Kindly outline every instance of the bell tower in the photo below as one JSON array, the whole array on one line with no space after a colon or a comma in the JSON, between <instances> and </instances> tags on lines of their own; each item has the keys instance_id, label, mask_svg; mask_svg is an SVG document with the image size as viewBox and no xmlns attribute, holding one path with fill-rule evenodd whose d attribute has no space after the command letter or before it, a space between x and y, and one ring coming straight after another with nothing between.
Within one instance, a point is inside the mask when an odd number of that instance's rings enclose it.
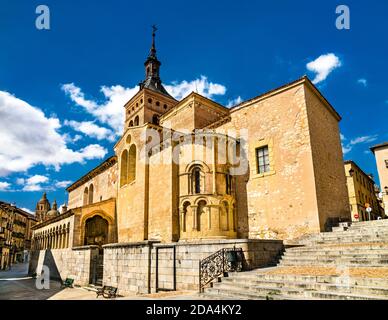
<instances>
[{"instance_id":1,"label":"bell tower","mask_svg":"<svg viewBox=\"0 0 388 320\"><path fill-rule=\"evenodd\" d=\"M44 221L46 217L48 211L50 211L51 207L49 200L47 199L47 195L45 192L42 197L39 201L36 206L36 217L40 223L41 222Z\"/></svg>"},{"instance_id":2,"label":"bell tower","mask_svg":"<svg viewBox=\"0 0 388 320\"><path fill-rule=\"evenodd\" d=\"M126 111L125 124L125 128L141 126L146 123L159 124L159 117L177 104L177 100L172 97L163 86L160 76L160 69L161 63L157 57L157 52L155 42L157 27L152 25L152 44L147 58L144 63L145 71L145 79L139 83L139 92L125 105Z\"/></svg>"}]
</instances>

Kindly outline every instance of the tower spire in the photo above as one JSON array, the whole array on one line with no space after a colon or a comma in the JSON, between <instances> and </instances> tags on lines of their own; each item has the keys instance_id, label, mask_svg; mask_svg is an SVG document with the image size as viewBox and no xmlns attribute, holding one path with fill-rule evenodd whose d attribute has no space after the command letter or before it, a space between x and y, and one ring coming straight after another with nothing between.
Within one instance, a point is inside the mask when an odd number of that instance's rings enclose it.
<instances>
[{"instance_id":1,"label":"tower spire","mask_svg":"<svg viewBox=\"0 0 388 320\"><path fill-rule=\"evenodd\" d=\"M152 28L153 32L152 33L152 44L150 52L150 56L155 57L156 57L156 50L155 41L156 31L158 30L155 24L154 26L153 24Z\"/></svg>"},{"instance_id":2,"label":"tower spire","mask_svg":"<svg viewBox=\"0 0 388 320\"><path fill-rule=\"evenodd\" d=\"M156 35L157 28L154 24L152 27L152 42L150 51L147 59L144 64L145 68L145 80L139 83L140 90L146 88L163 94L171 97L169 93L165 89L162 84L160 77L160 69L161 63L158 59L156 55L155 37Z\"/></svg>"}]
</instances>

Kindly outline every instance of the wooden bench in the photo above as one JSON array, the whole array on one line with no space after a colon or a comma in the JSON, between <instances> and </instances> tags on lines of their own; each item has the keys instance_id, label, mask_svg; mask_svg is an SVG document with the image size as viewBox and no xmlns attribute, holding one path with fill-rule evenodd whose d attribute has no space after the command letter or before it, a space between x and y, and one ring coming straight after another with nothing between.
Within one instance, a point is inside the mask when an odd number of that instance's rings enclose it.
<instances>
[{"instance_id":1,"label":"wooden bench","mask_svg":"<svg viewBox=\"0 0 388 320\"><path fill-rule=\"evenodd\" d=\"M117 288L109 286L103 286L103 288L98 289L97 294L97 298L102 295L105 298L113 298L117 297Z\"/></svg>"},{"instance_id":2,"label":"wooden bench","mask_svg":"<svg viewBox=\"0 0 388 320\"><path fill-rule=\"evenodd\" d=\"M69 288L73 288L74 279L70 278L66 278L64 282L62 283L62 287Z\"/></svg>"}]
</instances>

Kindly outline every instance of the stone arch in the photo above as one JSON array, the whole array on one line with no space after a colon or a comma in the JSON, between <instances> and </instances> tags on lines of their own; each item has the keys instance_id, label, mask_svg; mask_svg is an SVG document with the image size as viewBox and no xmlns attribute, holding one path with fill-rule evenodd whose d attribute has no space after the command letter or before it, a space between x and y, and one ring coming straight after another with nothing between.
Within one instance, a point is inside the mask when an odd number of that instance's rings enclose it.
<instances>
[{"instance_id":1,"label":"stone arch","mask_svg":"<svg viewBox=\"0 0 388 320\"><path fill-rule=\"evenodd\" d=\"M200 231L204 229L204 224L205 220L203 216L205 213L205 209L207 205L207 201L203 199L199 201L198 200L196 214L194 215L196 219L196 221L194 224L194 229L198 231Z\"/></svg>"},{"instance_id":2,"label":"stone arch","mask_svg":"<svg viewBox=\"0 0 388 320\"><path fill-rule=\"evenodd\" d=\"M136 145L134 144L132 144L129 149L128 160L128 183L133 182L136 178L136 166L137 154Z\"/></svg>"},{"instance_id":3,"label":"stone arch","mask_svg":"<svg viewBox=\"0 0 388 320\"><path fill-rule=\"evenodd\" d=\"M101 246L108 243L108 236L109 222L100 215L95 215L85 220L84 233L84 245L97 245Z\"/></svg>"},{"instance_id":4,"label":"stone arch","mask_svg":"<svg viewBox=\"0 0 388 320\"><path fill-rule=\"evenodd\" d=\"M194 166L200 166L203 170L206 173L210 173L211 171L210 167L203 161L197 160L195 160L188 164L185 169L185 172L188 173L191 171Z\"/></svg>"},{"instance_id":5,"label":"stone arch","mask_svg":"<svg viewBox=\"0 0 388 320\"><path fill-rule=\"evenodd\" d=\"M188 201L184 201L186 202L183 202L181 216L181 228L182 232L186 232L187 228L187 221L188 209L191 205L192 204Z\"/></svg>"},{"instance_id":6,"label":"stone arch","mask_svg":"<svg viewBox=\"0 0 388 320\"><path fill-rule=\"evenodd\" d=\"M92 183L89 187L89 197L88 204L93 204L94 190L94 186Z\"/></svg>"},{"instance_id":7,"label":"stone arch","mask_svg":"<svg viewBox=\"0 0 388 320\"><path fill-rule=\"evenodd\" d=\"M129 123L129 127L133 127L134 125L134 123L132 119Z\"/></svg>"},{"instance_id":8,"label":"stone arch","mask_svg":"<svg viewBox=\"0 0 388 320\"><path fill-rule=\"evenodd\" d=\"M85 246L88 241L85 239L89 236L91 238L99 238L99 239L89 239L91 243L95 242L96 245L102 245L108 243L113 243L115 238L114 233L114 220L108 215L103 211L97 210L83 216L81 220L81 240ZM96 234L90 234L86 233L90 230L86 230L87 221L92 219L96 217L96 220L105 220L107 223L107 229L105 233L100 235ZM99 231L104 231L100 229ZM100 238L99 237L104 237Z\"/></svg>"},{"instance_id":9,"label":"stone arch","mask_svg":"<svg viewBox=\"0 0 388 320\"><path fill-rule=\"evenodd\" d=\"M140 123L139 119L139 116L136 116L134 120L134 126L139 126L139 121Z\"/></svg>"},{"instance_id":10,"label":"stone arch","mask_svg":"<svg viewBox=\"0 0 388 320\"><path fill-rule=\"evenodd\" d=\"M84 206L88 204L89 197L88 194L88 187L85 187L83 195L83 204Z\"/></svg>"},{"instance_id":11,"label":"stone arch","mask_svg":"<svg viewBox=\"0 0 388 320\"><path fill-rule=\"evenodd\" d=\"M128 183L128 151L126 150L124 150L121 155L120 162L120 187L122 187Z\"/></svg>"}]
</instances>

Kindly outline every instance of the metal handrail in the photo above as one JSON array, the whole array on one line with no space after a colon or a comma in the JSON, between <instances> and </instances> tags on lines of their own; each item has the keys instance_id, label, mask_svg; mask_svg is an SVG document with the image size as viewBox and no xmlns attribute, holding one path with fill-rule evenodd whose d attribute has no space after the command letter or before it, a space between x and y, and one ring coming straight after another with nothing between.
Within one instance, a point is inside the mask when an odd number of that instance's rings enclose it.
<instances>
[{"instance_id":1,"label":"metal handrail","mask_svg":"<svg viewBox=\"0 0 388 320\"><path fill-rule=\"evenodd\" d=\"M227 272L236 271L241 271L242 269L243 252L242 248L237 248L225 248L218 251L208 257L204 259L199 261L199 293L203 292L204 287L220 276ZM227 256L230 252L229 260ZM231 260L230 258L234 256Z\"/></svg>"}]
</instances>

